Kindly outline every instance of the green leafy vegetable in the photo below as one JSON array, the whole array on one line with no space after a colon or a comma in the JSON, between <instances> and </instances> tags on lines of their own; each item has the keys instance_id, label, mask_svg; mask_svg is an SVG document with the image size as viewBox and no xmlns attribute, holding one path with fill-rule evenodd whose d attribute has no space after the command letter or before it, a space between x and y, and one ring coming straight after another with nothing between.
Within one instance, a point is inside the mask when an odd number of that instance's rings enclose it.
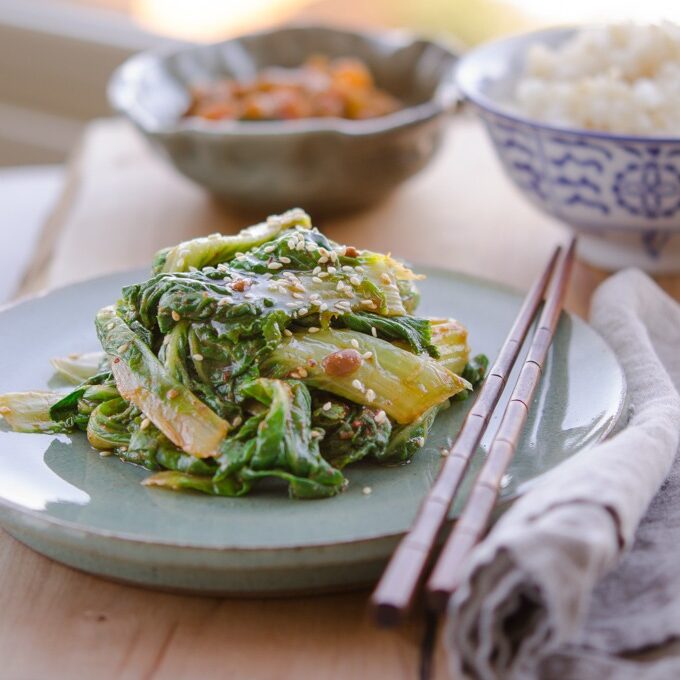
<instances>
[{"instance_id":1,"label":"green leafy vegetable","mask_svg":"<svg viewBox=\"0 0 680 680\"><path fill-rule=\"evenodd\" d=\"M92 447L154 472L143 482L148 486L226 496L242 496L264 481L286 486L292 498L326 498L341 492L348 484L342 470L363 460L385 463L408 461L422 445L437 414L452 399L462 398L484 377L486 357L469 358L466 328L451 319L429 319L416 316L418 276L391 256L339 245L314 228L305 212L294 210L233 235L198 238L158 252L150 279L124 288L119 301L97 313L95 325L103 351L53 359L58 374L75 386L65 394L42 392L14 393L0 396L0 413L15 430L29 432L86 432Z\"/></svg>"}]
</instances>

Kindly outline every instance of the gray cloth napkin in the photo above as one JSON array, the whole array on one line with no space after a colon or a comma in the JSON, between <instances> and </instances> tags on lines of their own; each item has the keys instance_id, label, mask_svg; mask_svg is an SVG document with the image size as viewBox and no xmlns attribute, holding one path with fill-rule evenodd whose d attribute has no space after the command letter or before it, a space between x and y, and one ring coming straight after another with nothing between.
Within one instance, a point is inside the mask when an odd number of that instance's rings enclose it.
<instances>
[{"instance_id":1,"label":"gray cloth napkin","mask_svg":"<svg viewBox=\"0 0 680 680\"><path fill-rule=\"evenodd\" d=\"M554 678L559 680L598 678L680 678L680 659L666 659L643 666L619 655L680 637L680 461L674 465L680 438L680 307L646 276L632 269L609 278L595 293L590 322L608 342L622 363L627 379L630 410L628 424L609 440L578 454L543 477L506 512L470 558L462 585L450 603L446 639L453 677L463 672L473 678Z\"/></svg>"}]
</instances>

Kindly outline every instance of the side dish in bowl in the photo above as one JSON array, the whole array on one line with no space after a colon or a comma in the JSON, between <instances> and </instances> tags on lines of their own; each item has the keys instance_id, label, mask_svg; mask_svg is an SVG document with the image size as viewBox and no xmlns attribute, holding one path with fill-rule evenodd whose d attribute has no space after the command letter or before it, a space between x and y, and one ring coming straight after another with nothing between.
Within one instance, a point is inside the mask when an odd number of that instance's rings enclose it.
<instances>
[{"instance_id":1,"label":"side dish in bowl","mask_svg":"<svg viewBox=\"0 0 680 680\"><path fill-rule=\"evenodd\" d=\"M131 58L116 71L108 87L112 106L126 116L185 175L232 204L259 212L277 212L297 203L315 211L340 211L365 206L380 200L429 162L439 145L447 116L458 100L453 73L457 57L443 45L390 30L371 34L331 28L306 26L280 29L248 35L216 44L190 46L167 54L145 53Z\"/></svg>"},{"instance_id":2,"label":"side dish in bowl","mask_svg":"<svg viewBox=\"0 0 680 680\"><path fill-rule=\"evenodd\" d=\"M437 414L453 399L462 399L484 376L486 357L470 358L466 328L454 319L417 317L417 274L388 255L341 246L314 229L307 214L296 209L230 236L215 235L183 243L157 253L150 279L123 289L120 300L98 312L95 323L103 352L59 358L52 362L60 375L77 384L71 392L17 392L0 395L0 413L15 431L41 433L85 432L91 445L102 452L153 470L145 485L224 496L243 496L264 479L283 480L293 498L319 498L337 495L348 485L342 469L363 459L389 464L406 463L422 447Z\"/></svg>"},{"instance_id":3,"label":"side dish in bowl","mask_svg":"<svg viewBox=\"0 0 680 680\"><path fill-rule=\"evenodd\" d=\"M505 171L531 202L579 232L581 257L608 270L634 265L650 271L680 271L680 28L670 24L646 26L628 24L594 27L549 29L497 41L474 50L461 61L457 76L462 92L482 116Z\"/></svg>"}]
</instances>

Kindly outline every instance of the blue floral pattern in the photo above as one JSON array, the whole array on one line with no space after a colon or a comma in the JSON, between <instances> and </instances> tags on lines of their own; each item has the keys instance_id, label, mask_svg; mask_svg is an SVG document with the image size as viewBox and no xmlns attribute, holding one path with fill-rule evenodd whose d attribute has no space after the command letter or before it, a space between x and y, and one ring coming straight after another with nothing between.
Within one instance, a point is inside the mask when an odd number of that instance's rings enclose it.
<instances>
[{"instance_id":1,"label":"blue floral pattern","mask_svg":"<svg viewBox=\"0 0 680 680\"><path fill-rule=\"evenodd\" d=\"M670 237L668 229L678 230L680 226L680 150L677 143L657 143L608 137L601 141L576 134L557 132L526 124L483 110L481 114L505 169L518 186L538 205L561 220L583 230L600 233L633 229L641 234L641 243L651 258L658 258Z\"/></svg>"}]
</instances>

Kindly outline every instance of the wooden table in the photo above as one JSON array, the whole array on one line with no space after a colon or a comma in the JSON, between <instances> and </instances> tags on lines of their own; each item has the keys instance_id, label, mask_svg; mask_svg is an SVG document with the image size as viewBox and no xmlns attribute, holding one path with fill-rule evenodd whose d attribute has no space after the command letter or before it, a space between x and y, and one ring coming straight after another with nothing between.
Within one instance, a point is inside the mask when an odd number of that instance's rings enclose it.
<instances>
[{"instance_id":1,"label":"wooden table","mask_svg":"<svg viewBox=\"0 0 680 680\"><path fill-rule=\"evenodd\" d=\"M0 678L232 678L254 680L417 678L423 629L418 620L396 632L375 631L365 614L367 592L292 600L244 600L178 596L111 583L61 566L30 551L5 534L0 534ZM446 142L436 161L384 203L363 214L326 220L318 224L333 238L360 246L390 251L416 262L443 265L524 289L540 269L554 245L566 237L563 228L528 205L502 175L481 128L463 116L454 122ZM158 247L212 231L232 232L244 224L243 219L226 211L158 159L124 123L104 120L91 126L72 163L63 197L45 228L41 244L23 287L24 293L123 268L147 265ZM578 264L567 307L585 315L591 293L606 274ZM442 645L436 646L434 678L447 678ZM662 284L680 299L680 280L667 276Z\"/></svg>"}]
</instances>

